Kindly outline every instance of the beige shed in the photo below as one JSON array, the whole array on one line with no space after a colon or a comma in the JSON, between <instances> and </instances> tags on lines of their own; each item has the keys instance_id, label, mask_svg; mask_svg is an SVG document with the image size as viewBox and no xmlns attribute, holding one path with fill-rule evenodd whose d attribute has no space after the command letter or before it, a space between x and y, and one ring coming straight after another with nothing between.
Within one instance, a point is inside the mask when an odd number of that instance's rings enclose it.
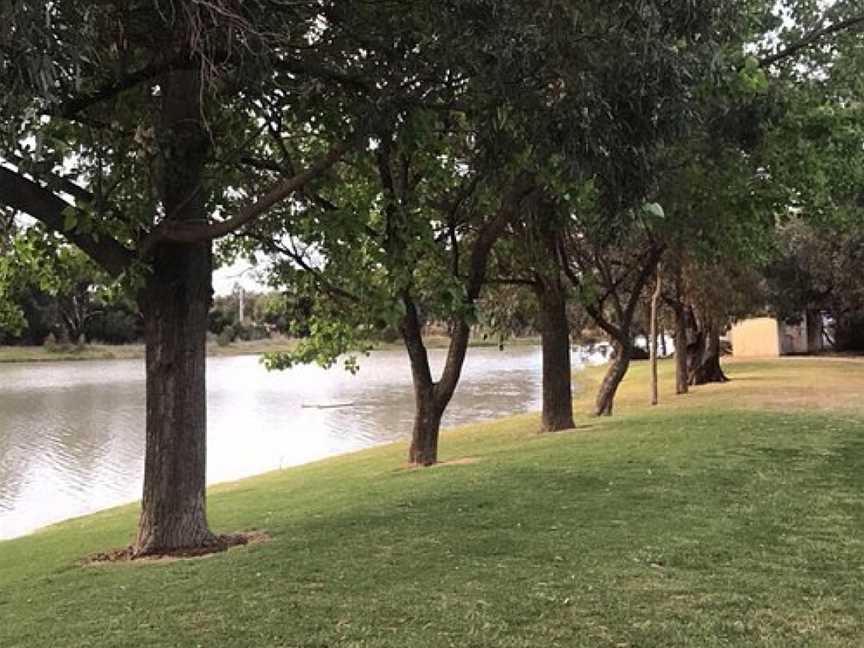
<instances>
[{"instance_id":1,"label":"beige shed","mask_svg":"<svg viewBox=\"0 0 864 648\"><path fill-rule=\"evenodd\" d=\"M752 318L739 321L733 325L730 334L733 357L775 357L788 354L804 354L826 350L822 337L821 315L807 313L798 324L788 324L771 317Z\"/></svg>"},{"instance_id":2,"label":"beige shed","mask_svg":"<svg viewBox=\"0 0 864 648\"><path fill-rule=\"evenodd\" d=\"M733 357L776 357L780 355L780 341L778 320L768 317L759 317L740 321L734 324L730 333Z\"/></svg>"}]
</instances>

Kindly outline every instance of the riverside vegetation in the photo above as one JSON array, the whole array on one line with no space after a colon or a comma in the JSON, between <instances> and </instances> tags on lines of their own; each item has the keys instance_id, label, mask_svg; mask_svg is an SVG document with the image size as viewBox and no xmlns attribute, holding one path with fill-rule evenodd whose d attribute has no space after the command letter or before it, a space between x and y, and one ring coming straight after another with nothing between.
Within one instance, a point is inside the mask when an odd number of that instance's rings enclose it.
<instances>
[{"instance_id":1,"label":"riverside vegetation","mask_svg":"<svg viewBox=\"0 0 864 648\"><path fill-rule=\"evenodd\" d=\"M54 350L41 346L0 346L0 363L74 361L81 360L141 359L145 357L145 344L123 344L119 345L94 343L80 346L70 345ZM213 357L241 355L257 355L265 353L284 352L294 349L297 344L297 340L285 337L275 337L256 340L236 340L228 344L207 343L207 355ZM538 344L538 338L528 336L506 340L505 346L529 346ZM498 339L478 337L470 340L469 347L498 347ZM426 342L426 346L433 349L446 348L449 340L442 336L429 336ZM397 343L379 342L369 342L376 349L389 349L402 348Z\"/></svg>"},{"instance_id":2,"label":"riverside vegetation","mask_svg":"<svg viewBox=\"0 0 864 648\"><path fill-rule=\"evenodd\" d=\"M127 506L59 524L22 539L0 543L0 644L4 646L334 646L777 646L858 646L864 633L864 544L862 363L843 359L729 362L730 383L701 386L686 396L675 396L672 363L661 363L661 407L647 407L647 365L639 362L624 380L614 419L577 417L575 430L537 436L538 415L526 415L447 431L441 466L426 470L406 468L400 443L211 488L208 499L211 523L218 532L264 530L271 540L196 560L85 565L81 561L92 553L128 544L137 506ZM577 413L590 409L591 384L603 374L591 370L577 375Z\"/></svg>"}]
</instances>

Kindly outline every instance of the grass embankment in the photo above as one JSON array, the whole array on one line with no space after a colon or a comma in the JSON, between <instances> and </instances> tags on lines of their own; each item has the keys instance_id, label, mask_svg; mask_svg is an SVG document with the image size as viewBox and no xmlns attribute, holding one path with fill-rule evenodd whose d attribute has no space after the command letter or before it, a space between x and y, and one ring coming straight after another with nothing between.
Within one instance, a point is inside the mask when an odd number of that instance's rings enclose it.
<instances>
[{"instance_id":1,"label":"grass embankment","mask_svg":"<svg viewBox=\"0 0 864 648\"><path fill-rule=\"evenodd\" d=\"M144 359L145 349L143 344L108 345L104 344L87 344L80 348L72 346L65 348L50 350L43 346L0 346L0 363L41 362L127 359ZM207 345L207 354L211 357L217 357L243 355L255 355L264 353L289 351L295 348L297 341L288 338L276 337L277 338L248 341L238 341L225 345L219 345L214 342ZM427 348L436 349L446 348L449 344L449 338L442 336L431 336L425 341ZM527 337L506 341L506 346L525 346L539 344L539 338ZM470 343L470 347L498 347L497 341L474 338ZM376 348L384 350L405 349L401 342L377 343Z\"/></svg>"},{"instance_id":2,"label":"grass embankment","mask_svg":"<svg viewBox=\"0 0 864 648\"><path fill-rule=\"evenodd\" d=\"M864 642L864 372L864 363L836 360L781 360L727 365L732 383L699 388L687 397L671 397L671 365L664 365L663 405L648 409L645 365L636 367L622 388L615 418L579 418L576 431L539 436L536 416L522 416L449 432L442 439L443 460L476 459L422 470L404 469L405 444L383 447L214 488L209 499L211 523L219 531L265 529L273 540L205 559L158 564L77 565L81 556L129 542L137 507L129 506L58 525L28 537L0 544L0 646L316 646L404 647L409 646L568 647L861 646ZM588 392L578 409L588 409Z\"/></svg>"}]
</instances>

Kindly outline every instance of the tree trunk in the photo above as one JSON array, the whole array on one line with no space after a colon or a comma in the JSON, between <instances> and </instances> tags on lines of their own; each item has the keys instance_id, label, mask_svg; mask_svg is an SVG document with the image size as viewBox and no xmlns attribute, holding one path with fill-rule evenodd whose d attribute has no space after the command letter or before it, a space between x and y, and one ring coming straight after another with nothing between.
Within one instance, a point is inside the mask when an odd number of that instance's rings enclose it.
<instances>
[{"instance_id":1,"label":"tree trunk","mask_svg":"<svg viewBox=\"0 0 864 648\"><path fill-rule=\"evenodd\" d=\"M142 305L145 321L146 363L146 450L143 499L135 550L138 555L204 546L213 539L207 525L205 503L206 461L205 341L210 290L210 256L209 245L163 246L156 254L153 273L148 280Z\"/></svg>"},{"instance_id":2,"label":"tree trunk","mask_svg":"<svg viewBox=\"0 0 864 648\"><path fill-rule=\"evenodd\" d=\"M214 540L206 521L206 427L205 346L208 310L211 298L211 256L209 243L197 244L160 244L152 254L152 268L139 300L145 322L146 362L146 450L142 508L134 554L141 555L205 546ZM166 219L201 222L206 220L206 202L202 188L203 170L208 148L208 139L202 125L198 71L180 70L167 74L162 85L162 121L160 133L164 167L159 188Z\"/></svg>"},{"instance_id":3,"label":"tree trunk","mask_svg":"<svg viewBox=\"0 0 864 648\"><path fill-rule=\"evenodd\" d=\"M649 350L650 358L651 388L651 405L657 405L659 400L657 354L658 346L657 333L658 321L658 305L662 288L660 267L658 265L655 288L651 301Z\"/></svg>"},{"instance_id":4,"label":"tree trunk","mask_svg":"<svg viewBox=\"0 0 864 648\"><path fill-rule=\"evenodd\" d=\"M598 416L612 416L614 399L618 387L626 374L632 354L632 346L624 345L619 342L614 342L615 353L597 395L594 413Z\"/></svg>"},{"instance_id":5,"label":"tree trunk","mask_svg":"<svg viewBox=\"0 0 864 648\"><path fill-rule=\"evenodd\" d=\"M689 390L688 357L688 342L686 316L684 305L675 300L673 307L675 318L675 335L674 339L675 351L676 377L676 394L686 394Z\"/></svg>"},{"instance_id":6,"label":"tree trunk","mask_svg":"<svg viewBox=\"0 0 864 648\"><path fill-rule=\"evenodd\" d=\"M817 353L823 350L822 340L823 338L823 329L821 312L817 310L807 309L806 314L807 353Z\"/></svg>"},{"instance_id":7,"label":"tree trunk","mask_svg":"<svg viewBox=\"0 0 864 648\"><path fill-rule=\"evenodd\" d=\"M717 382L727 382L728 380L720 365L720 343L719 332L714 322L702 322L702 327L697 334L695 343L690 347L688 372L691 385L700 385Z\"/></svg>"},{"instance_id":8,"label":"tree trunk","mask_svg":"<svg viewBox=\"0 0 864 648\"><path fill-rule=\"evenodd\" d=\"M470 326L464 318L456 318L451 322L450 339L446 360L439 381L433 382L427 351L422 338L422 324L417 305L411 297L410 290L406 288L401 297L405 310L400 329L410 360L415 396L415 419L408 459L416 465L430 466L436 463L441 419L457 387L466 355L470 334ZM498 212L482 226L472 247L468 264L468 276L465 284L467 305L473 305L479 297L484 281L489 254L496 241L515 214L520 203L533 188L531 177L520 177L514 184L512 191L503 199ZM390 175L386 164L380 163L381 174L385 179ZM388 216L388 222L393 218L392 209ZM392 179L383 184L392 185Z\"/></svg>"},{"instance_id":9,"label":"tree trunk","mask_svg":"<svg viewBox=\"0 0 864 648\"><path fill-rule=\"evenodd\" d=\"M470 328L465 322L456 322L451 333L451 342L441 382L433 382L427 351L422 338L422 323L415 303L406 295L403 299L406 311L401 328L404 343L409 356L415 399L415 414L412 432L412 440L409 450L409 462L416 465L429 466L438 462L438 442L443 414L454 392L465 356Z\"/></svg>"},{"instance_id":10,"label":"tree trunk","mask_svg":"<svg viewBox=\"0 0 864 648\"><path fill-rule=\"evenodd\" d=\"M662 256L663 248L652 243L649 253L642 263L625 304L620 298L617 286L608 268L603 274L606 279L608 294L612 299L613 311L617 318L617 323L611 323L603 313L603 298L597 303L586 302L584 306L591 317L604 332L608 334L613 344L614 351L608 371L600 387L595 403L595 414L599 416L611 416L613 411L614 397L634 355L633 332L634 315L645 286L655 272ZM574 286L581 287L581 280L566 262L562 267Z\"/></svg>"},{"instance_id":11,"label":"tree trunk","mask_svg":"<svg viewBox=\"0 0 864 648\"><path fill-rule=\"evenodd\" d=\"M436 401L434 384L430 387L420 388L415 387L415 415L412 433L412 440L409 451L409 461L413 464L424 466L429 466L438 462L438 442L443 411Z\"/></svg>"},{"instance_id":12,"label":"tree trunk","mask_svg":"<svg viewBox=\"0 0 864 648\"><path fill-rule=\"evenodd\" d=\"M540 324L542 351L542 431L549 432L574 428L572 397L569 323L567 318L565 293L559 277L552 279L543 279L536 285L536 292L540 309Z\"/></svg>"}]
</instances>

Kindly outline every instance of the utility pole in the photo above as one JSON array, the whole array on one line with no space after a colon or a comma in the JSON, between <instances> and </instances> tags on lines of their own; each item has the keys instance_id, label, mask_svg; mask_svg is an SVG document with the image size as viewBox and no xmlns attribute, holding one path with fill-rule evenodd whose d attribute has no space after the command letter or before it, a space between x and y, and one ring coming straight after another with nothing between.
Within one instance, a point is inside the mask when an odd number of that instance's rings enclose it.
<instances>
[{"instance_id":1,"label":"utility pole","mask_svg":"<svg viewBox=\"0 0 864 648\"><path fill-rule=\"evenodd\" d=\"M238 322L242 324L245 318L245 290L243 286L238 283L235 283L233 293L237 296L238 300Z\"/></svg>"}]
</instances>

